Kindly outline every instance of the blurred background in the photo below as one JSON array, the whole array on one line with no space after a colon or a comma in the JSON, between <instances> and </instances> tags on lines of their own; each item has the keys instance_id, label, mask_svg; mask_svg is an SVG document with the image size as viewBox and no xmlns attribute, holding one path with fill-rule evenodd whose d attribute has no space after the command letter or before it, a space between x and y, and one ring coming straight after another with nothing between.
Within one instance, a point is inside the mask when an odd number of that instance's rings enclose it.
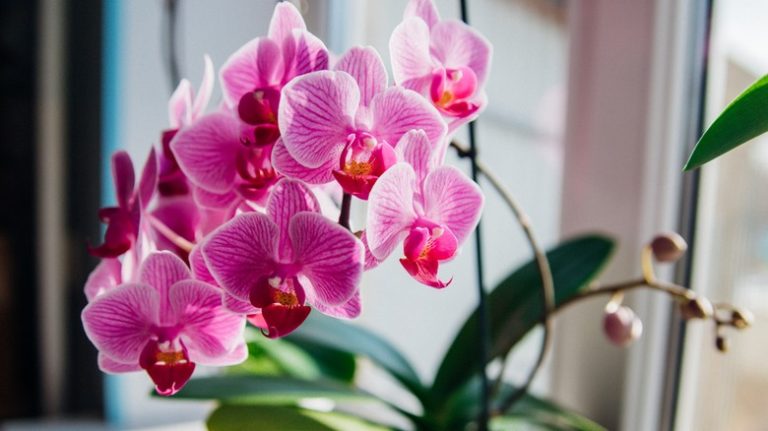
<instances>
[{"instance_id":1,"label":"blurred background","mask_svg":"<svg viewBox=\"0 0 768 431\"><path fill-rule=\"evenodd\" d=\"M480 157L499 174L532 218L538 237L548 246L581 231L601 231L619 238L620 248L604 277L609 282L637 275L640 248L656 231L677 230L694 246L689 259L663 274L712 298L751 308L758 317L754 329L733 338L728 356L715 352L709 325L681 326L669 299L644 292L630 298L645 324L645 336L628 350L615 349L601 337L601 300L572 308L556 319L555 347L533 388L615 430L768 430L768 368L765 364L768 300L768 202L761 196L768 185L768 143L749 143L698 172L681 174L681 166L700 132L731 99L768 70L766 1L651 0L642 2L555 0L469 0L469 20L495 45L494 62L488 85L489 107L478 122ZM3 0L0 4L1 93L0 220L0 429L199 429L210 405L149 399L150 382L143 374L105 377L96 367L96 352L85 337L78 317L86 301L81 287L96 261L85 252L87 242L99 243L98 207L113 202L108 155L122 147L140 162L168 125L167 100L174 87L169 64L175 54L181 75L199 84L206 52L218 68L243 43L266 32L274 0ZM446 268L456 276L450 288L440 292L418 286L392 261L367 274L363 286L364 313L357 323L376 330L403 350L425 380L432 378L441 355L467 315L476 305L473 244ZM388 36L400 20L407 0L296 0L311 29L336 53L358 44L374 45L388 62ZM526 243L501 201L489 194L483 221L488 288L529 257ZM533 331L507 367L512 379L522 379L535 359L541 334ZM459 0L435 0L443 17L458 17ZM449 162L466 168L465 162L452 157Z\"/></svg>"}]
</instances>

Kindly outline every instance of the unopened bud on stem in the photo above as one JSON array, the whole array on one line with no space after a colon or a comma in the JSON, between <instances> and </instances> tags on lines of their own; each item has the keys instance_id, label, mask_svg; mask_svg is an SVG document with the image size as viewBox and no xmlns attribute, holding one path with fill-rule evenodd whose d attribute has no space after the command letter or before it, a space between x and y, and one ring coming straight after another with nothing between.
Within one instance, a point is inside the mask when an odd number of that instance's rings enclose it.
<instances>
[{"instance_id":1,"label":"unopened bud on stem","mask_svg":"<svg viewBox=\"0 0 768 431\"><path fill-rule=\"evenodd\" d=\"M657 235L651 243L651 249L656 260L660 262L674 262L680 259L687 250L687 242L678 234L673 232Z\"/></svg>"}]
</instances>

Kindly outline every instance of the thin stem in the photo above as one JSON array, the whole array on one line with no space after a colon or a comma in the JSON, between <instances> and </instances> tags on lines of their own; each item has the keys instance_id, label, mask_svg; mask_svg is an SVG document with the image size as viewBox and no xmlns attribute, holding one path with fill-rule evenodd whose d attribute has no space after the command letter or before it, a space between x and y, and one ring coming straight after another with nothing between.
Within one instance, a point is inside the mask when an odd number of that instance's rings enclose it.
<instances>
[{"instance_id":1,"label":"thin stem","mask_svg":"<svg viewBox=\"0 0 768 431\"><path fill-rule=\"evenodd\" d=\"M148 219L151 225L160 233L176 246L187 252L191 252L194 246L194 244L178 234L157 218L151 215L148 215Z\"/></svg>"},{"instance_id":2,"label":"thin stem","mask_svg":"<svg viewBox=\"0 0 768 431\"><path fill-rule=\"evenodd\" d=\"M350 228L350 216L351 202L352 196L348 193L344 193L342 199L338 223L342 226L349 230Z\"/></svg>"},{"instance_id":3,"label":"thin stem","mask_svg":"<svg viewBox=\"0 0 768 431\"><path fill-rule=\"evenodd\" d=\"M551 325L549 317L554 309L554 284L548 260L545 253L538 243L531 227L530 219L492 171L479 161L475 163L479 172L484 176L505 202L512 211L523 231L534 255L542 282L543 312L542 321L544 328L541 346L536 362L522 386L502 401L495 414L506 411L525 394L543 363L551 344ZM472 149L468 150L455 142L451 142L451 146L457 150L460 156L466 156L472 153ZM504 366L497 379L496 387L500 387ZM506 362L506 356L502 359Z\"/></svg>"},{"instance_id":4,"label":"thin stem","mask_svg":"<svg viewBox=\"0 0 768 431\"><path fill-rule=\"evenodd\" d=\"M172 92L180 82L180 73L178 61L177 42L176 44L178 0L165 0L166 23L165 32L165 54L167 58L167 64L171 88Z\"/></svg>"}]
</instances>

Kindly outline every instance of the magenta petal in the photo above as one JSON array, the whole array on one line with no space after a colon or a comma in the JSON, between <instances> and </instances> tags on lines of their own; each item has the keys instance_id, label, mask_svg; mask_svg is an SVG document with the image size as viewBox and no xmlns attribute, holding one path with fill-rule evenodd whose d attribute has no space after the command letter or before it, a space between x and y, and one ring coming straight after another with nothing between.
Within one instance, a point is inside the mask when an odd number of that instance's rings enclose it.
<instances>
[{"instance_id":1,"label":"magenta petal","mask_svg":"<svg viewBox=\"0 0 768 431\"><path fill-rule=\"evenodd\" d=\"M420 18L431 28L440 21L440 17L433 0L410 0L405 10L404 16L407 20L408 17L416 17Z\"/></svg>"},{"instance_id":2,"label":"magenta petal","mask_svg":"<svg viewBox=\"0 0 768 431\"><path fill-rule=\"evenodd\" d=\"M127 209L131 207L135 182L135 177L134 168L130 157L127 152L121 150L114 153L112 157L112 171L115 188L116 197L120 208Z\"/></svg>"},{"instance_id":3,"label":"magenta petal","mask_svg":"<svg viewBox=\"0 0 768 431\"><path fill-rule=\"evenodd\" d=\"M223 305L220 290L201 282L193 280L187 280L175 284L170 291L170 303L178 323L184 327L183 334L192 361L208 365L205 359L213 359L228 354L242 340L245 323L245 317L229 312Z\"/></svg>"},{"instance_id":4,"label":"magenta petal","mask_svg":"<svg viewBox=\"0 0 768 431\"><path fill-rule=\"evenodd\" d=\"M158 161L154 147L150 149L149 154L142 170L138 188L137 190L139 203L142 210L148 207L155 192L158 180Z\"/></svg>"},{"instance_id":5,"label":"magenta petal","mask_svg":"<svg viewBox=\"0 0 768 431\"><path fill-rule=\"evenodd\" d=\"M446 126L439 112L424 98L416 92L397 87L393 87L378 95L372 100L373 124L373 133L376 137L384 140L392 145L396 144L404 134L413 129L422 129L431 142L438 142L446 132Z\"/></svg>"},{"instance_id":6,"label":"magenta petal","mask_svg":"<svg viewBox=\"0 0 768 431\"><path fill-rule=\"evenodd\" d=\"M432 60L430 52L430 31L426 24L418 18L407 18L395 28L389 41L389 45L392 64L393 77L397 85L405 85L407 82L430 76L435 65Z\"/></svg>"},{"instance_id":7,"label":"magenta petal","mask_svg":"<svg viewBox=\"0 0 768 431\"><path fill-rule=\"evenodd\" d=\"M252 315L260 311L249 302L251 301L244 301L229 294L224 291L223 299L223 303L226 309L232 312L237 314L248 315Z\"/></svg>"},{"instance_id":8,"label":"magenta petal","mask_svg":"<svg viewBox=\"0 0 768 431\"><path fill-rule=\"evenodd\" d=\"M189 259L192 278L215 286L218 285L208 269L202 254L200 245L196 245L189 254Z\"/></svg>"},{"instance_id":9,"label":"magenta petal","mask_svg":"<svg viewBox=\"0 0 768 431\"><path fill-rule=\"evenodd\" d=\"M206 209L215 210L219 210L228 209L233 206L238 198L237 193L233 190L222 193L213 193L196 186L192 187L193 198L198 205Z\"/></svg>"},{"instance_id":10,"label":"magenta petal","mask_svg":"<svg viewBox=\"0 0 768 431\"><path fill-rule=\"evenodd\" d=\"M159 312L159 298L156 290L150 286L137 284L125 284L102 295L86 306L82 313L82 320L86 334L99 351L119 362L126 363L138 363L140 354L150 336L150 328L157 323Z\"/></svg>"},{"instance_id":11,"label":"magenta petal","mask_svg":"<svg viewBox=\"0 0 768 431\"><path fill-rule=\"evenodd\" d=\"M151 253L142 263L139 270L139 282L153 287L159 293L160 307L160 319L159 324L172 324L173 320L173 315L170 308L169 297L169 291L172 285L180 281L190 279L191 275L189 270L185 263L179 257L172 253L167 251Z\"/></svg>"},{"instance_id":12,"label":"magenta petal","mask_svg":"<svg viewBox=\"0 0 768 431\"><path fill-rule=\"evenodd\" d=\"M283 90L279 111L278 120L284 144L289 153L302 165L312 168L318 167L331 159L337 147L345 145L352 126L352 120L359 104L360 96L356 82L349 74L342 72L319 71L293 79Z\"/></svg>"},{"instance_id":13,"label":"magenta petal","mask_svg":"<svg viewBox=\"0 0 768 431\"><path fill-rule=\"evenodd\" d=\"M407 234L409 228L418 217L413 209L414 202L415 174L412 167L405 163L398 163L385 172L377 181L370 194L368 207L366 237L371 252L377 259L382 260L387 258Z\"/></svg>"},{"instance_id":14,"label":"magenta petal","mask_svg":"<svg viewBox=\"0 0 768 431\"><path fill-rule=\"evenodd\" d=\"M339 305L349 300L356 291L362 273L364 260L362 244L356 237L343 227L327 219L320 214L307 212L294 215L290 222L289 233L293 246L295 261L301 263L301 273L311 282L312 286L305 286L307 297L311 305L321 304L327 306Z\"/></svg>"},{"instance_id":15,"label":"magenta petal","mask_svg":"<svg viewBox=\"0 0 768 431\"><path fill-rule=\"evenodd\" d=\"M168 102L169 116L169 122L171 129L177 129L192 122L192 90L191 83L186 79L182 79L172 94Z\"/></svg>"},{"instance_id":16,"label":"magenta petal","mask_svg":"<svg viewBox=\"0 0 768 431\"><path fill-rule=\"evenodd\" d=\"M319 213L320 209L319 204L313 193L302 183L296 180L284 179L275 185L269 198L267 203L266 210L267 214L278 227L280 233L278 245L276 253L281 261L291 261L293 255L288 233L290 221L295 214L306 211Z\"/></svg>"},{"instance_id":17,"label":"magenta petal","mask_svg":"<svg viewBox=\"0 0 768 431\"><path fill-rule=\"evenodd\" d=\"M277 245L279 231L277 225L264 214L252 213L246 213L236 217L212 233L209 238L202 246L202 252L209 270L221 287L240 300L249 301L251 288L261 279L271 274L274 266L274 251Z\"/></svg>"},{"instance_id":18,"label":"magenta petal","mask_svg":"<svg viewBox=\"0 0 768 431\"><path fill-rule=\"evenodd\" d=\"M289 2L279 2L275 7L269 26L268 35L270 39L279 43L288 37L292 36L294 30L306 30L306 25L300 12L294 5Z\"/></svg>"},{"instance_id":19,"label":"magenta petal","mask_svg":"<svg viewBox=\"0 0 768 431\"><path fill-rule=\"evenodd\" d=\"M286 66L286 72L283 81L283 85L295 77L316 71L328 69L329 55L326 47L320 39L307 31L294 31L293 36L293 40L283 45L290 46L292 58L285 61L291 65ZM284 55L288 58L287 49L284 49Z\"/></svg>"},{"instance_id":20,"label":"magenta petal","mask_svg":"<svg viewBox=\"0 0 768 431\"><path fill-rule=\"evenodd\" d=\"M382 262L374 256L371 252L368 243L366 231L362 231L360 235L360 241L363 243L365 256L364 271L367 271L376 267Z\"/></svg>"},{"instance_id":21,"label":"magenta petal","mask_svg":"<svg viewBox=\"0 0 768 431\"><path fill-rule=\"evenodd\" d=\"M311 312L311 308L303 305L287 306L277 303L266 306L262 310L262 315L267 331L263 334L269 338L278 338L289 334L299 327L306 319Z\"/></svg>"},{"instance_id":22,"label":"magenta petal","mask_svg":"<svg viewBox=\"0 0 768 431\"><path fill-rule=\"evenodd\" d=\"M335 151L334 157L330 157L326 162L315 168L309 168L302 165L295 160L286 149L282 140L278 140L273 148L272 155L272 162L275 169L280 173L290 178L298 179L311 184L325 184L333 181L333 176L331 172L339 167L339 158L343 147L339 146Z\"/></svg>"},{"instance_id":23,"label":"magenta petal","mask_svg":"<svg viewBox=\"0 0 768 431\"><path fill-rule=\"evenodd\" d=\"M412 166L416 175L417 182L421 183L434 166L433 147L423 130L411 130L403 136L397 144L396 151L400 159Z\"/></svg>"},{"instance_id":24,"label":"magenta petal","mask_svg":"<svg viewBox=\"0 0 768 431\"><path fill-rule=\"evenodd\" d=\"M327 306L319 304L314 305L316 309L323 314L337 318L346 319L352 319L357 318L360 314L362 309L359 291L356 291L354 295L346 302L340 305L332 306Z\"/></svg>"},{"instance_id":25,"label":"magenta petal","mask_svg":"<svg viewBox=\"0 0 768 431\"><path fill-rule=\"evenodd\" d=\"M458 69L462 67L469 67L475 74L478 82L481 86L485 81L491 61L492 51L491 44L480 34L469 26L459 21L448 20L437 23L431 30L431 46L433 55L445 68Z\"/></svg>"},{"instance_id":26,"label":"magenta petal","mask_svg":"<svg viewBox=\"0 0 768 431\"><path fill-rule=\"evenodd\" d=\"M283 72L283 65L280 47L275 41L265 38L258 38L248 42L229 57L220 70L220 79L225 100L228 106L235 106L245 94L259 88L279 85Z\"/></svg>"},{"instance_id":27,"label":"magenta petal","mask_svg":"<svg viewBox=\"0 0 768 431\"><path fill-rule=\"evenodd\" d=\"M424 186L426 218L438 223L446 225L461 244L477 225L481 214L484 202L484 197L480 188L460 171L454 167L444 166L437 169L427 176Z\"/></svg>"},{"instance_id":28,"label":"magenta petal","mask_svg":"<svg viewBox=\"0 0 768 431\"><path fill-rule=\"evenodd\" d=\"M214 67L210 57L206 54L204 57L204 71L202 81L193 102L191 119L193 121L200 117L204 112L210 100L213 89L215 76L214 71Z\"/></svg>"},{"instance_id":29,"label":"magenta petal","mask_svg":"<svg viewBox=\"0 0 768 431\"><path fill-rule=\"evenodd\" d=\"M156 228L152 229L153 238L157 249L171 251L185 259L189 251L180 246L169 237L175 235L188 242L194 244L196 239L196 234L201 218L198 208L191 196L177 196L161 199L158 204L149 216L155 221L159 221L163 226L172 232L167 232Z\"/></svg>"},{"instance_id":30,"label":"magenta petal","mask_svg":"<svg viewBox=\"0 0 768 431\"><path fill-rule=\"evenodd\" d=\"M97 358L99 369L103 372L110 374L114 374L138 371L142 369L139 364L138 360L132 363L125 363L119 362L100 352Z\"/></svg>"},{"instance_id":31,"label":"magenta petal","mask_svg":"<svg viewBox=\"0 0 768 431\"><path fill-rule=\"evenodd\" d=\"M338 61L335 66L334 70L346 72L353 77L356 81L360 90L360 103L364 106L368 106L375 95L384 91L387 86L387 73L384 64L376 50L371 47L353 47L346 52Z\"/></svg>"},{"instance_id":32,"label":"magenta petal","mask_svg":"<svg viewBox=\"0 0 768 431\"><path fill-rule=\"evenodd\" d=\"M222 194L232 189L236 174L236 163L237 157L242 148L240 123L238 119L226 113L214 113L204 117L191 126L183 129L172 139L170 146L181 169L194 184L210 192Z\"/></svg>"},{"instance_id":33,"label":"magenta petal","mask_svg":"<svg viewBox=\"0 0 768 431\"><path fill-rule=\"evenodd\" d=\"M119 260L115 258L104 258L89 275L84 288L85 293L88 300L90 302L100 295L118 286L121 282L121 264Z\"/></svg>"}]
</instances>

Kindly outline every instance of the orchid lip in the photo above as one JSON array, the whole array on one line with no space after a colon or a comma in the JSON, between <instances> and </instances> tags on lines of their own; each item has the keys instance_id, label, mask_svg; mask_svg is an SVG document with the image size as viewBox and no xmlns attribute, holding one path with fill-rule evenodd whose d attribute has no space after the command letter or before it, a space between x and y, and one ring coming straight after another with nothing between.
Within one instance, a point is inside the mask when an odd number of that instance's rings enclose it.
<instances>
[{"instance_id":1,"label":"orchid lip","mask_svg":"<svg viewBox=\"0 0 768 431\"><path fill-rule=\"evenodd\" d=\"M331 172L345 191L361 199L366 200L377 179L381 175L397 161L393 148L385 141L380 141L374 136L367 132L358 131L348 136L346 145L340 156L339 169Z\"/></svg>"},{"instance_id":2,"label":"orchid lip","mask_svg":"<svg viewBox=\"0 0 768 431\"><path fill-rule=\"evenodd\" d=\"M430 90L430 95L434 105L445 115L459 117L467 117L473 114L479 110L479 105L471 100L477 92L479 86L478 85L477 77L471 69L466 67L461 67L457 69L445 69L441 68L436 70L432 73L432 80Z\"/></svg>"}]
</instances>

